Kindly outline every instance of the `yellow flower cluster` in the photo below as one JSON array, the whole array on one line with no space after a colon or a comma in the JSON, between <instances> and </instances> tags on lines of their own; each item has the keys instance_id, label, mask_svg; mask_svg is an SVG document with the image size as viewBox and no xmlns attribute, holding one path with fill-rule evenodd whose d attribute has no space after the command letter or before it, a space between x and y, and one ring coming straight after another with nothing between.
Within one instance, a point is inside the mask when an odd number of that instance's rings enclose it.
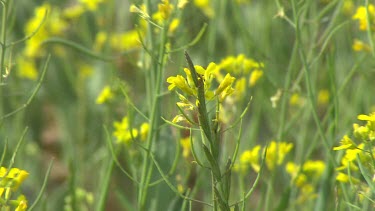
<instances>
[{"instance_id":1,"label":"yellow flower cluster","mask_svg":"<svg viewBox=\"0 0 375 211\"><path fill-rule=\"evenodd\" d=\"M111 86L105 86L102 90L100 94L98 96L96 100L96 104L103 104L108 102L114 98L114 94L111 88L109 87Z\"/></svg>"},{"instance_id":2,"label":"yellow flower cluster","mask_svg":"<svg viewBox=\"0 0 375 211\"><path fill-rule=\"evenodd\" d=\"M143 20L140 21L140 25L142 26L142 31L146 31L146 24L145 20L150 22L154 25L157 25L152 21L155 21L159 26L160 24L160 28L165 27L169 28L168 29L168 35L172 36L176 30L180 23L180 19L176 18L172 18L175 6L168 1L170 0L161 0L161 3L158 4L158 10L150 16L147 12L147 8L143 5L142 4L139 8L133 4L130 7L130 12L135 13L137 13ZM177 6L178 9L183 9L185 5L187 2L180 1ZM158 28L156 31L159 32Z\"/></svg>"},{"instance_id":3,"label":"yellow flower cluster","mask_svg":"<svg viewBox=\"0 0 375 211\"><path fill-rule=\"evenodd\" d=\"M293 147L293 143L281 142L272 141L267 148L267 152L265 160L267 168L272 171L275 167L283 164L285 158L290 151ZM261 151L261 145L257 145L249 150L244 151L240 156L239 163L234 164L234 170L238 172L245 173L248 169L250 165L255 172L259 172L260 168L260 160L261 156L260 152L264 152L265 148Z\"/></svg>"},{"instance_id":4,"label":"yellow flower cluster","mask_svg":"<svg viewBox=\"0 0 375 211\"><path fill-rule=\"evenodd\" d=\"M116 139L118 143L129 144L131 140L134 140L139 137L141 141L146 141L149 130L149 124L145 122L146 123L142 123L139 129L133 128L132 129L130 123L129 125L129 120L127 116L125 116L120 122L116 121L113 123L115 131L114 130L113 135Z\"/></svg>"},{"instance_id":5,"label":"yellow flower cluster","mask_svg":"<svg viewBox=\"0 0 375 211\"><path fill-rule=\"evenodd\" d=\"M219 69L225 72L233 74L238 79L234 86L236 91L234 94L235 101L236 100L242 99L246 93L246 88L255 86L256 84L263 75L264 64L261 62L257 62L250 58L246 58L245 54L240 54L236 57L232 56L229 56L223 59L219 64ZM217 78L219 79L223 77L222 73L219 70L217 73Z\"/></svg>"},{"instance_id":6,"label":"yellow flower cluster","mask_svg":"<svg viewBox=\"0 0 375 211\"><path fill-rule=\"evenodd\" d=\"M375 173L375 168L373 162L375 155L375 149L374 145L375 137L375 112L368 115L360 114L357 118L362 121L366 121L366 125L353 124L353 136L352 138L346 135L342 138L340 142L340 146L334 147L333 150L345 150L345 152L341 159L341 166L336 169L337 173L336 180L342 183L349 183L358 185L358 195L361 192L366 192L365 188L369 186L363 179L363 174L361 169L360 171L360 165L367 172Z\"/></svg>"},{"instance_id":7,"label":"yellow flower cluster","mask_svg":"<svg viewBox=\"0 0 375 211\"><path fill-rule=\"evenodd\" d=\"M359 21L359 29L362 31L366 31L368 28L368 26L373 27L374 23L372 22L368 23L368 19L367 16L368 15L370 20L374 20L375 16L375 7L373 4L369 4L367 8L364 6L359 6L356 11L352 18ZM368 10L368 14L367 14L367 10Z\"/></svg>"},{"instance_id":8,"label":"yellow flower cluster","mask_svg":"<svg viewBox=\"0 0 375 211\"><path fill-rule=\"evenodd\" d=\"M125 32L119 33L111 33L109 36L108 33L102 31L97 33L96 36L94 46L94 50L98 51L102 50L103 46L107 41L109 43L110 47L116 51L124 51L139 48L141 47L141 44L139 36L137 30L130 30Z\"/></svg>"},{"instance_id":9,"label":"yellow flower cluster","mask_svg":"<svg viewBox=\"0 0 375 211\"><path fill-rule=\"evenodd\" d=\"M201 76L200 80L203 80L205 95L206 100L213 100L216 96L221 103L225 98L234 92L232 85L235 80L229 73L221 80L219 86L215 89L211 89L212 81L216 77L219 70L218 66L213 62L208 65L206 69L199 65L195 65L194 67L197 73ZM186 77L181 76L183 75L172 76L166 79L169 84L168 90L173 90L177 88L189 96L193 96L197 99L197 93L198 89L194 83L191 72L188 68L184 68L184 70ZM194 107L194 104L189 102L183 95L179 95L181 101L179 105L192 108Z\"/></svg>"},{"instance_id":10,"label":"yellow flower cluster","mask_svg":"<svg viewBox=\"0 0 375 211\"><path fill-rule=\"evenodd\" d=\"M78 3L66 8L62 10L47 3L44 4L35 8L33 17L26 22L24 29L25 36L31 36L25 43L25 47L22 53L17 58L17 74L20 78L24 78L32 80L36 80L38 75L36 59L44 55L45 51L42 47L42 43L50 37L59 36L63 36L68 29L70 22L80 17L85 11L96 11L98 7L104 0L79 0ZM61 54L61 49L54 48L58 51L56 52ZM126 42L118 42L122 44Z\"/></svg>"},{"instance_id":11,"label":"yellow flower cluster","mask_svg":"<svg viewBox=\"0 0 375 211\"><path fill-rule=\"evenodd\" d=\"M359 23L359 30L361 31L365 31L369 30L369 26L372 31L375 27L375 21L374 23L375 17L375 6L372 4L368 4L368 7L364 6L360 6L357 8L355 13L352 17L352 19L357 20ZM352 46L353 50L357 52L361 51L365 51L367 52L371 51L370 46L362 41L355 39Z\"/></svg>"},{"instance_id":12,"label":"yellow flower cluster","mask_svg":"<svg viewBox=\"0 0 375 211\"><path fill-rule=\"evenodd\" d=\"M24 180L28 177L29 173L27 171L16 168L14 168L8 169L4 167L0 167L0 189L1 207L6 209L4 210L10 210L10 206L14 206L16 211L23 211L27 209L27 201L24 195L22 195L18 196L16 200L11 200L11 195L17 190ZM7 204L2 204L3 202ZM8 205L9 202L10 205Z\"/></svg>"},{"instance_id":13,"label":"yellow flower cluster","mask_svg":"<svg viewBox=\"0 0 375 211\"><path fill-rule=\"evenodd\" d=\"M291 177L292 184L298 188L300 192L299 196L296 203L302 203L310 199L317 197L315 190L315 185L323 173L325 168L325 162L318 160L315 161L309 160L302 165L302 170L300 165L298 165L292 162L288 162L285 167L286 171Z\"/></svg>"},{"instance_id":14,"label":"yellow flower cluster","mask_svg":"<svg viewBox=\"0 0 375 211\"><path fill-rule=\"evenodd\" d=\"M211 0L194 0L194 5L200 9L208 18L213 18L215 15L215 11L213 7L211 6L212 4L211 5Z\"/></svg>"}]
</instances>

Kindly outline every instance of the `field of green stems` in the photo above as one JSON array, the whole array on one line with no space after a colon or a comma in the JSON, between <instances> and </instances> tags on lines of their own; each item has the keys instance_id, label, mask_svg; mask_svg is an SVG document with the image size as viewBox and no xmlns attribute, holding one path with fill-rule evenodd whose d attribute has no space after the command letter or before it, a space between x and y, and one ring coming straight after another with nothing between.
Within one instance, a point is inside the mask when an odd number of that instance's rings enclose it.
<instances>
[{"instance_id":1,"label":"field of green stems","mask_svg":"<svg viewBox=\"0 0 375 211\"><path fill-rule=\"evenodd\" d=\"M307 210L375 210L375 2L367 0L51 0L1 0L0 50L0 211L46 210L79 211L123 210L156 211L203 210L223 211L256 210L262 211Z\"/></svg>"}]
</instances>

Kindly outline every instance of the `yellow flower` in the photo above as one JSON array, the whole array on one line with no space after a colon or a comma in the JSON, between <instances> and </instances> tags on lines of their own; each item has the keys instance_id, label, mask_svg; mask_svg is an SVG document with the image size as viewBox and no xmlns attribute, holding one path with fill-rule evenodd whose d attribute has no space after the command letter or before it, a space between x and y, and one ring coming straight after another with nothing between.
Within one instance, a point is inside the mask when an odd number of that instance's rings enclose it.
<instances>
[{"instance_id":1,"label":"yellow flower","mask_svg":"<svg viewBox=\"0 0 375 211\"><path fill-rule=\"evenodd\" d=\"M103 2L103 0L79 0L80 4L81 3L90 10L92 11L96 11L99 5L99 4Z\"/></svg>"},{"instance_id":2,"label":"yellow flower","mask_svg":"<svg viewBox=\"0 0 375 211\"><path fill-rule=\"evenodd\" d=\"M85 11L85 8L80 4L78 4L71 7L68 7L65 9L64 10L62 14L64 15L62 16L68 19L76 19L80 17Z\"/></svg>"},{"instance_id":3,"label":"yellow flower","mask_svg":"<svg viewBox=\"0 0 375 211\"><path fill-rule=\"evenodd\" d=\"M332 148L334 149L332 150L341 150L345 149L354 148L356 147L355 143L350 139L348 135L346 135L341 139L340 144L340 146Z\"/></svg>"},{"instance_id":4,"label":"yellow flower","mask_svg":"<svg viewBox=\"0 0 375 211\"><path fill-rule=\"evenodd\" d=\"M196 90L195 90L191 87L190 86L187 82L183 76L179 75L176 76L172 76L167 78L167 82L171 84L168 86L168 90L173 90L177 87L178 88L185 93L189 95L196 95Z\"/></svg>"},{"instance_id":5,"label":"yellow flower","mask_svg":"<svg viewBox=\"0 0 375 211\"><path fill-rule=\"evenodd\" d=\"M352 49L357 52L362 51L370 52L371 50L370 46L361 41L357 39L355 39L352 46Z\"/></svg>"},{"instance_id":6,"label":"yellow flower","mask_svg":"<svg viewBox=\"0 0 375 211\"><path fill-rule=\"evenodd\" d=\"M168 35L171 35L169 36L173 35L173 34L179 25L180 24L180 20L176 18L174 18L171 22L168 29Z\"/></svg>"},{"instance_id":7,"label":"yellow flower","mask_svg":"<svg viewBox=\"0 0 375 211\"><path fill-rule=\"evenodd\" d=\"M257 69L253 71L250 76L249 83L250 87L253 87L256 83L263 75L263 71Z\"/></svg>"},{"instance_id":8,"label":"yellow flower","mask_svg":"<svg viewBox=\"0 0 375 211\"><path fill-rule=\"evenodd\" d=\"M23 56L19 56L17 59L17 73L18 77L32 80L36 80L38 76L38 74L36 66L34 59L27 58Z\"/></svg>"},{"instance_id":9,"label":"yellow flower","mask_svg":"<svg viewBox=\"0 0 375 211\"><path fill-rule=\"evenodd\" d=\"M27 204L28 202L25 196L24 195L20 195L17 199L18 204L15 210L16 211L26 211L27 209Z\"/></svg>"},{"instance_id":10,"label":"yellow flower","mask_svg":"<svg viewBox=\"0 0 375 211\"><path fill-rule=\"evenodd\" d=\"M129 9L130 12L132 13L136 13L142 18L148 20L146 19L150 19L150 17L147 12L147 10L145 6L146 5L141 5L141 7L138 7L133 4L132 4Z\"/></svg>"},{"instance_id":11,"label":"yellow flower","mask_svg":"<svg viewBox=\"0 0 375 211\"><path fill-rule=\"evenodd\" d=\"M8 192L11 191L15 192L24 180L28 177L29 173L27 171L16 168L11 168L7 175L8 168L2 167L0 169L0 196L2 196L5 190L6 191Z\"/></svg>"},{"instance_id":12,"label":"yellow flower","mask_svg":"<svg viewBox=\"0 0 375 211\"><path fill-rule=\"evenodd\" d=\"M113 136L117 139L117 143L121 143L128 144L132 139L137 137L138 135L138 130L134 128L131 129L128 121L128 117L123 117L122 121L120 122L114 122L114 126L115 130L113 133Z\"/></svg>"},{"instance_id":13,"label":"yellow flower","mask_svg":"<svg viewBox=\"0 0 375 211\"><path fill-rule=\"evenodd\" d=\"M214 10L211 6L211 4L210 0L194 0L194 2L195 6L196 6L201 9L204 14L208 17L211 18L213 18L215 14Z\"/></svg>"},{"instance_id":14,"label":"yellow flower","mask_svg":"<svg viewBox=\"0 0 375 211\"><path fill-rule=\"evenodd\" d=\"M111 100L114 96L114 95L110 87L111 86L105 86L102 90L100 94L99 95L96 100L96 104L102 104L107 102Z\"/></svg>"},{"instance_id":15,"label":"yellow flower","mask_svg":"<svg viewBox=\"0 0 375 211\"><path fill-rule=\"evenodd\" d=\"M236 96L234 96L237 101L244 97L246 94L246 81L245 77L241 77L243 78L238 79L235 84L234 89L235 90L234 95Z\"/></svg>"},{"instance_id":16,"label":"yellow flower","mask_svg":"<svg viewBox=\"0 0 375 211\"><path fill-rule=\"evenodd\" d=\"M190 0L179 0L178 2L178 6L176 6L180 9L183 9L189 1Z\"/></svg>"},{"instance_id":17,"label":"yellow flower","mask_svg":"<svg viewBox=\"0 0 375 211\"><path fill-rule=\"evenodd\" d=\"M140 47L141 45L138 34L137 30L131 30L123 33L115 34L114 34L110 37L110 41L111 47L117 50L122 51L123 51Z\"/></svg>"},{"instance_id":18,"label":"yellow flower","mask_svg":"<svg viewBox=\"0 0 375 211\"><path fill-rule=\"evenodd\" d=\"M276 165L281 165L283 162L285 157L293 147L293 145L292 143L282 142L278 142L272 141L269 145L267 149L267 154L266 158L265 158L268 169L272 170L274 169Z\"/></svg>"},{"instance_id":19,"label":"yellow flower","mask_svg":"<svg viewBox=\"0 0 375 211\"><path fill-rule=\"evenodd\" d=\"M182 148L183 152L183 156L184 158L188 158L191 152L191 148L190 137L186 137L181 139L180 140L180 144Z\"/></svg>"},{"instance_id":20,"label":"yellow flower","mask_svg":"<svg viewBox=\"0 0 375 211\"><path fill-rule=\"evenodd\" d=\"M303 172L307 174L312 177L320 177L324 171L325 167L325 163L322 161L319 160L315 161L309 160L304 163L302 168Z\"/></svg>"},{"instance_id":21,"label":"yellow flower","mask_svg":"<svg viewBox=\"0 0 375 211\"><path fill-rule=\"evenodd\" d=\"M299 93L293 93L289 100L289 104L292 106L302 106L304 103L303 97L302 99Z\"/></svg>"},{"instance_id":22,"label":"yellow flower","mask_svg":"<svg viewBox=\"0 0 375 211\"><path fill-rule=\"evenodd\" d=\"M224 78L222 82L220 84L218 88L216 89L215 94L216 95L221 95L222 93L223 92L229 88L231 88L232 85L235 80L235 77L232 77L229 72Z\"/></svg>"},{"instance_id":23,"label":"yellow flower","mask_svg":"<svg viewBox=\"0 0 375 211\"><path fill-rule=\"evenodd\" d=\"M358 115L358 120L370 121L375 122L375 112L371 113L370 115L366 115L362 114Z\"/></svg>"},{"instance_id":24,"label":"yellow flower","mask_svg":"<svg viewBox=\"0 0 375 211\"><path fill-rule=\"evenodd\" d=\"M149 123L146 122L144 123L140 126L140 137L142 141L145 141L147 138L147 136L149 132L149 127L150 127Z\"/></svg>"},{"instance_id":25,"label":"yellow flower","mask_svg":"<svg viewBox=\"0 0 375 211\"><path fill-rule=\"evenodd\" d=\"M239 159L239 163L234 166L234 170L243 174L247 171L249 166L251 166L255 172L259 172L260 168L259 161L259 154L261 147L262 146L256 145L255 147L250 150L247 150L242 153Z\"/></svg>"},{"instance_id":26,"label":"yellow flower","mask_svg":"<svg viewBox=\"0 0 375 211\"><path fill-rule=\"evenodd\" d=\"M101 31L97 33L95 38L94 47L93 47L96 51L100 51L103 47L103 46L107 40L108 38L108 36L106 32Z\"/></svg>"},{"instance_id":27,"label":"yellow flower","mask_svg":"<svg viewBox=\"0 0 375 211\"><path fill-rule=\"evenodd\" d=\"M342 10L345 15L349 15L353 13L354 5L353 0L344 0L343 7L342 5Z\"/></svg>"},{"instance_id":28,"label":"yellow flower","mask_svg":"<svg viewBox=\"0 0 375 211\"><path fill-rule=\"evenodd\" d=\"M161 15L161 17L164 21L165 20L169 19L171 13L172 13L174 6L169 3L169 0L162 0L162 3L160 4L158 4L158 11Z\"/></svg>"},{"instance_id":29,"label":"yellow flower","mask_svg":"<svg viewBox=\"0 0 375 211\"><path fill-rule=\"evenodd\" d=\"M90 76L92 75L93 71L93 67L87 64L80 64L79 67L79 74L78 74L80 79L85 79Z\"/></svg>"},{"instance_id":30,"label":"yellow flower","mask_svg":"<svg viewBox=\"0 0 375 211\"><path fill-rule=\"evenodd\" d=\"M373 4L369 4L367 9L366 8L365 6L361 6L357 8L356 13L351 17L355 20L358 20L359 22L359 29L366 32L368 23L367 20L367 10L368 8L370 19L375 17L375 7ZM371 23L370 24L371 26Z\"/></svg>"},{"instance_id":31,"label":"yellow flower","mask_svg":"<svg viewBox=\"0 0 375 211\"><path fill-rule=\"evenodd\" d=\"M319 90L318 94L317 101L318 104L324 106L322 105L327 105L329 101L330 95L328 90L324 89L320 90Z\"/></svg>"}]
</instances>

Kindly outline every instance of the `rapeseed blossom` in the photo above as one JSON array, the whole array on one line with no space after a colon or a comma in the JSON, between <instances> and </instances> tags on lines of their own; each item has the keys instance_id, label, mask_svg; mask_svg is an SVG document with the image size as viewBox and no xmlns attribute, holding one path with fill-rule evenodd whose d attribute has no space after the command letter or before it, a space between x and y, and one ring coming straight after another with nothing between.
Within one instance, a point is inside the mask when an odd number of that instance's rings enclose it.
<instances>
[{"instance_id":1,"label":"rapeseed blossom","mask_svg":"<svg viewBox=\"0 0 375 211\"><path fill-rule=\"evenodd\" d=\"M24 195L19 195L17 199L15 200L11 200L11 196L19 187L28 176L29 174L27 171L16 168L11 168L10 170L4 167L0 167L0 189L1 207L9 209L11 204L13 206L14 206L16 211L23 211L27 209L27 200ZM7 204L2 204L8 202L10 202L10 205Z\"/></svg>"},{"instance_id":2,"label":"rapeseed blossom","mask_svg":"<svg viewBox=\"0 0 375 211\"><path fill-rule=\"evenodd\" d=\"M297 203L302 203L310 199L316 198L317 194L315 190L315 185L319 180L323 173L325 169L325 162L318 160L307 160L302 166L298 165L293 162L288 162L285 166L285 170L290 176L292 185L294 185L298 188L299 192L297 200Z\"/></svg>"},{"instance_id":3,"label":"rapeseed blossom","mask_svg":"<svg viewBox=\"0 0 375 211\"><path fill-rule=\"evenodd\" d=\"M321 106L325 106L329 103L330 95L329 90L325 89L320 89L322 90L319 90L317 97L317 104Z\"/></svg>"},{"instance_id":4,"label":"rapeseed blossom","mask_svg":"<svg viewBox=\"0 0 375 211\"><path fill-rule=\"evenodd\" d=\"M260 168L260 162L259 164L261 146L260 145L256 145L256 146L249 150L245 150L240 156L239 159L239 163L236 163L234 166L234 170L243 174L247 172L250 166L255 172L259 172Z\"/></svg>"},{"instance_id":5,"label":"rapeseed blossom","mask_svg":"<svg viewBox=\"0 0 375 211\"><path fill-rule=\"evenodd\" d=\"M98 9L99 4L103 2L105 0L79 0L79 2L83 4L87 9L88 7L88 10L95 11Z\"/></svg>"},{"instance_id":6,"label":"rapeseed blossom","mask_svg":"<svg viewBox=\"0 0 375 211\"><path fill-rule=\"evenodd\" d=\"M111 87L107 85L107 86L104 87L96 99L96 104L103 104L107 102L108 102L114 98L114 93L112 91Z\"/></svg>"},{"instance_id":7,"label":"rapeseed blossom","mask_svg":"<svg viewBox=\"0 0 375 211\"><path fill-rule=\"evenodd\" d=\"M131 128L131 126L129 124L129 120L127 116L126 116L119 122L117 121L113 123L115 130L113 133L113 135L116 139L118 144L119 143L129 144L131 140L137 138L139 133L137 129L135 128Z\"/></svg>"},{"instance_id":8,"label":"rapeseed blossom","mask_svg":"<svg viewBox=\"0 0 375 211\"><path fill-rule=\"evenodd\" d=\"M194 0L194 2L193 2L195 6L199 8L207 17L212 18L215 16L215 12L213 7L211 6L212 4L211 5L211 0Z\"/></svg>"},{"instance_id":9,"label":"rapeseed blossom","mask_svg":"<svg viewBox=\"0 0 375 211\"><path fill-rule=\"evenodd\" d=\"M191 146L190 137L188 136L189 137L181 138L180 140L180 144L182 148L182 154L184 158L188 158L190 156L191 152Z\"/></svg>"},{"instance_id":10,"label":"rapeseed blossom","mask_svg":"<svg viewBox=\"0 0 375 211\"><path fill-rule=\"evenodd\" d=\"M291 143L283 142L279 142L271 141L267 149L267 155L265 159L268 169L272 170L277 166L281 165L283 163L284 159L289 152L290 152L293 147L293 144Z\"/></svg>"},{"instance_id":11,"label":"rapeseed blossom","mask_svg":"<svg viewBox=\"0 0 375 211\"><path fill-rule=\"evenodd\" d=\"M265 158L266 165L269 170L274 170L276 166L282 165L286 156L290 151L293 147L293 143L271 141L267 148L267 154ZM245 150L239 157L239 163L234 164L234 170L240 172L244 173L249 169L250 165L255 172L259 172L260 168L260 153L266 149L266 146L262 149L260 145L256 145L255 147L249 150Z\"/></svg>"},{"instance_id":12,"label":"rapeseed blossom","mask_svg":"<svg viewBox=\"0 0 375 211\"><path fill-rule=\"evenodd\" d=\"M149 123L145 122L141 124L140 128L139 132L140 130L140 139L143 141L145 141L147 138L150 128L150 127Z\"/></svg>"},{"instance_id":13,"label":"rapeseed blossom","mask_svg":"<svg viewBox=\"0 0 375 211\"><path fill-rule=\"evenodd\" d=\"M373 23L368 23L367 13L367 9L369 13L368 15L370 16L369 18L370 20L374 20L375 16L375 7L373 4L369 4L367 8L364 6L359 6L356 11L356 13L351 17L355 20L358 20L359 24L359 28L361 31L365 31L368 29L368 25L372 27Z\"/></svg>"},{"instance_id":14,"label":"rapeseed blossom","mask_svg":"<svg viewBox=\"0 0 375 211\"><path fill-rule=\"evenodd\" d=\"M354 51L358 52L362 51L369 52L371 51L371 49L369 45L361 41L362 40L355 39L353 43L352 48Z\"/></svg>"},{"instance_id":15,"label":"rapeseed blossom","mask_svg":"<svg viewBox=\"0 0 375 211\"><path fill-rule=\"evenodd\" d=\"M356 191L357 196L360 201L364 197L371 197L371 193L367 192L369 187L366 181L363 179L364 175L361 175L365 172L369 172L374 175L375 169L373 162L375 155L375 149L374 145L375 137L375 113L370 113L369 115L363 114L358 115L358 120L363 121L367 121L365 125L356 124L358 123L353 124L353 136L345 135L341 140L339 146L333 148L333 150L345 150L345 152L341 158L341 165L335 169L337 172L336 176L336 180L344 185L348 184L349 185L355 184L358 187Z\"/></svg>"},{"instance_id":16,"label":"rapeseed blossom","mask_svg":"<svg viewBox=\"0 0 375 211\"><path fill-rule=\"evenodd\" d=\"M211 100L215 97L218 97L221 102L229 95L233 93L234 89L232 87L233 81L234 83L235 78L228 73L220 82L219 86L214 90L211 89L211 85L214 78L215 78L215 74L218 70L218 66L213 62L208 65L206 69L199 65L195 65L194 67L197 73L202 76L203 82L204 84L205 96L207 100ZM169 83L168 90L173 90L177 88L189 96L193 96L197 99L197 88L194 83L191 72L188 68L184 68L184 70L186 77L181 76L183 75L172 76L167 78L167 82Z\"/></svg>"},{"instance_id":17,"label":"rapeseed blossom","mask_svg":"<svg viewBox=\"0 0 375 211\"><path fill-rule=\"evenodd\" d=\"M243 54L240 54L235 57L233 56L224 57L218 65L219 71L216 71L216 76L217 80L222 80L225 74L229 73L238 79L234 84L235 89L236 91L233 95L234 100L238 101L243 98L246 93L246 87L254 87L261 78L262 78L263 74L264 64L260 62L256 62L254 59L248 58Z\"/></svg>"}]
</instances>

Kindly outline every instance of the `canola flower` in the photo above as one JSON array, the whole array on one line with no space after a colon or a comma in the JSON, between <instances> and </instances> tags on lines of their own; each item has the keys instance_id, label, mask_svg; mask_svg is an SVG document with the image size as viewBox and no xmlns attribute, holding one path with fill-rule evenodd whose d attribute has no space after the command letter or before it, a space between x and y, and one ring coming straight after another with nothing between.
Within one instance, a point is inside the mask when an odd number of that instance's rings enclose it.
<instances>
[{"instance_id":1,"label":"canola flower","mask_svg":"<svg viewBox=\"0 0 375 211\"><path fill-rule=\"evenodd\" d=\"M131 141L136 139L139 138L139 140L144 141L146 140L149 132L150 127L149 123L145 122L141 124L139 128L131 128L130 121L129 123L129 119L127 116L123 117L121 121L116 121L113 123L114 129L113 136L115 137L118 144L130 144Z\"/></svg>"},{"instance_id":2,"label":"canola flower","mask_svg":"<svg viewBox=\"0 0 375 211\"><path fill-rule=\"evenodd\" d=\"M267 148L267 154L265 158L266 165L269 170L272 171L274 170L276 166L281 166L284 162L285 157L286 157L293 147L293 143L271 141ZM252 149L246 150L241 154L239 158L239 163L234 164L234 170L241 173L246 173L250 166L255 172L259 172L260 168L260 160L262 151L266 150L264 146L262 150L260 145L255 145Z\"/></svg>"},{"instance_id":3,"label":"canola flower","mask_svg":"<svg viewBox=\"0 0 375 211\"><path fill-rule=\"evenodd\" d=\"M109 87L108 85L104 87L96 99L96 104L103 104L108 102L114 98L114 94L110 86Z\"/></svg>"},{"instance_id":4,"label":"canola flower","mask_svg":"<svg viewBox=\"0 0 375 211\"><path fill-rule=\"evenodd\" d=\"M288 162L285 166L286 172L290 175L291 179L291 183L298 188L299 194L298 193L297 203L301 204L308 200L316 198L318 195L314 187L321 177L325 169L325 163L320 160L307 160L302 166L298 165L293 162Z\"/></svg>"},{"instance_id":5,"label":"canola flower","mask_svg":"<svg viewBox=\"0 0 375 211\"><path fill-rule=\"evenodd\" d=\"M251 58L247 58L244 54L240 54L236 56L229 56L222 59L218 66L220 71L216 71L216 78L219 80L224 77L223 74L228 73L239 79L234 83L234 86L236 91L233 95L234 101L236 102L242 99L246 93L248 87L254 87L262 77L263 75L264 64L261 62L257 62Z\"/></svg>"},{"instance_id":6,"label":"canola flower","mask_svg":"<svg viewBox=\"0 0 375 211\"><path fill-rule=\"evenodd\" d=\"M359 200L362 200L365 193L365 197L371 197L371 193L368 193L369 184L366 183L370 181L363 180L365 172L369 172L373 175L375 172L375 168L373 164L375 156L375 150L373 142L375 141L375 112L368 115L362 114L358 115L357 119L361 121L365 121L367 123L364 125L356 124L358 123L353 124L352 136L346 135L340 140L340 145L333 148L333 150L338 151L344 150L344 154L341 158L341 166L336 168L336 180L344 185L348 185L352 184L356 185L355 192ZM374 178L371 179L374 181Z\"/></svg>"},{"instance_id":7,"label":"canola flower","mask_svg":"<svg viewBox=\"0 0 375 211\"><path fill-rule=\"evenodd\" d=\"M215 63L211 62L206 69L201 66L197 65L194 66L195 69L200 76L203 81L205 98L208 100L212 100L216 97L218 97L221 103L227 96L231 95L234 91L232 86L235 78L228 73L221 81L219 85L216 89L212 89L211 85L214 78L216 77L215 74L218 70L218 66ZM177 88L181 91L188 96L192 96L196 98L198 97L198 92L197 94L198 88L194 83L191 72L188 68L184 68L184 70L186 77L181 76L183 75L172 76L167 78L167 82L169 83L168 90L173 90ZM182 100L181 103L187 103L186 101ZM190 103L189 105L194 105Z\"/></svg>"},{"instance_id":8,"label":"canola flower","mask_svg":"<svg viewBox=\"0 0 375 211\"><path fill-rule=\"evenodd\" d=\"M193 2L195 6L199 8L208 18L214 18L215 15L215 11L213 7L212 6L211 0L194 0Z\"/></svg>"},{"instance_id":9,"label":"canola flower","mask_svg":"<svg viewBox=\"0 0 375 211\"><path fill-rule=\"evenodd\" d=\"M10 207L15 207L15 209L13 210L19 211L23 211L27 209L27 202L28 204L26 197L22 194L17 197L17 199L11 199L12 197L12 193L16 192L19 187L28 176L29 174L27 171L16 168L14 168L8 169L4 167L0 167L0 196L1 200L0 201L1 207L5 208L9 211Z\"/></svg>"},{"instance_id":10,"label":"canola flower","mask_svg":"<svg viewBox=\"0 0 375 211\"><path fill-rule=\"evenodd\" d=\"M367 44L360 40L356 39L353 41L352 48L353 50L357 52L363 51L368 52L372 51L371 50L371 47Z\"/></svg>"},{"instance_id":11,"label":"canola flower","mask_svg":"<svg viewBox=\"0 0 375 211\"><path fill-rule=\"evenodd\" d=\"M359 24L359 28L361 31L365 31L368 29L368 25L372 28L374 24L373 22L368 23L367 14L370 18L369 19L373 21L375 17L375 7L373 4L369 4L367 8L364 6L359 6L356 11L356 13L351 17L355 20L358 20ZM367 13L368 10L368 15Z\"/></svg>"}]
</instances>

